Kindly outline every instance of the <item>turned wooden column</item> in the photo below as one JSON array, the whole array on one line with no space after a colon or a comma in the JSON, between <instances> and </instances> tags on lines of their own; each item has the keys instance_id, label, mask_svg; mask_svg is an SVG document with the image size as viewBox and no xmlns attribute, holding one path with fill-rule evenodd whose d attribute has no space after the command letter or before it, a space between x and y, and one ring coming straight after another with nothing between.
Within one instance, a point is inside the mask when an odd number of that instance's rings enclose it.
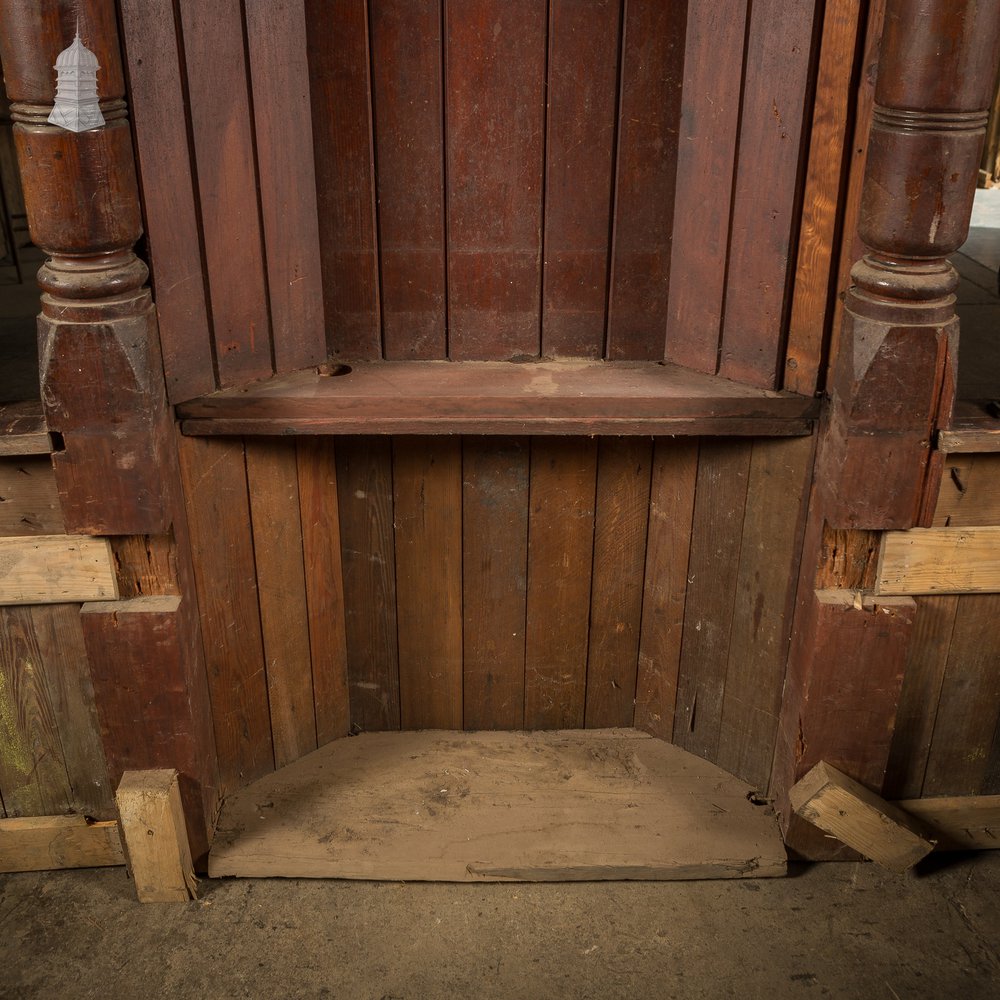
<instances>
[{"instance_id":1,"label":"turned wooden column","mask_svg":"<svg viewBox=\"0 0 1000 1000\"><path fill-rule=\"evenodd\" d=\"M129 600L84 606L81 614L106 752L113 781L126 769L176 767L184 778L195 854L206 847L205 818L214 808L218 772L181 498L174 425L165 397L155 314L147 283L147 268L132 250L141 233L141 213L113 0L7 0L0 7L0 46L32 239L49 257L37 276L43 293L39 330L40 376L44 411L57 445L53 461L67 532L110 536L129 579L119 583ZM77 34L98 61L97 88L103 124L77 132L49 123L56 96L56 59ZM148 566L128 566L133 553Z\"/></svg>"},{"instance_id":2,"label":"turned wooden column","mask_svg":"<svg viewBox=\"0 0 1000 1000\"><path fill-rule=\"evenodd\" d=\"M932 508L938 465L933 447L936 430L949 422L954 399L958 338L955 291L959 278L947 259L966 239L1000 51L1000 6L992 0L888 0L859 226L867 253L854 267L830 387L830 401L821 434L772 784L791 847L812 858L836 856L839 846L789 815L787 790L819 760L826 760L878 792L883 783L916 606L911 599L877 599L867 592L881 530L917 527Z\"/></svg>"}]
</instances>

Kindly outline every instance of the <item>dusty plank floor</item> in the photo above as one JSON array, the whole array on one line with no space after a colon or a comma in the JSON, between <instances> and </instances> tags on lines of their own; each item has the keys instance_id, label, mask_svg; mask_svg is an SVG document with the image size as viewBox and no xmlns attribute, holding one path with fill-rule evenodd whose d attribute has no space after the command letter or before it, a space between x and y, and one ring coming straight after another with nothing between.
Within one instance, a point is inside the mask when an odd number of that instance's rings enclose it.
<instances>
[{"instance_id":1,"label":"dusty plank floor","mask_svg":"<svg viewBox=\"0 0 1000 1000\"><path fill-rule=\"evenodd\" d=\"M792 878L741 882L526 884L410 884L301 880L229 880L210 883L201 900L180 906L137 905L122 869L48 875L0 876L0 996L7 998L229 998L351 998L355 1000L427 1000L431 998L720 998L858 998L884 1000L996 998L1000 981L1000 852L962 859L930 875L890 876L867 864L812 866Z\"/></svg>"}]
</instances>

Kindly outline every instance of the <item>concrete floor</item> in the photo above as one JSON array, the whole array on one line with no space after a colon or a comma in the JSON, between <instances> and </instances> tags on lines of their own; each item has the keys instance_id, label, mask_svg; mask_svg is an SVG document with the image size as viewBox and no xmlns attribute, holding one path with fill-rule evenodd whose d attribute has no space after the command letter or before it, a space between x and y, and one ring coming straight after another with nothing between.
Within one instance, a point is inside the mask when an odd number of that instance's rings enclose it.
<instances>
[{"instance_id":1,"label":"concrete floor","mask_svg":"<svg viewBox=\"0 0 1000 1000\"><path fill-rule=\"evenodd\" d=\"M179 998L351 998L355 1000L432 1000L436 998L634 998L697 1000L701 998L864 998L868 1000L994 1000L1000 996L1000 851L954 858L933 873L893 876L868 863L804 866L787 879L684 883L522 884L476 885L256 880L202 883L200 900L186 905L138 905L123 869L0 876L0 998Z\"/></svg>"}]
</instances>

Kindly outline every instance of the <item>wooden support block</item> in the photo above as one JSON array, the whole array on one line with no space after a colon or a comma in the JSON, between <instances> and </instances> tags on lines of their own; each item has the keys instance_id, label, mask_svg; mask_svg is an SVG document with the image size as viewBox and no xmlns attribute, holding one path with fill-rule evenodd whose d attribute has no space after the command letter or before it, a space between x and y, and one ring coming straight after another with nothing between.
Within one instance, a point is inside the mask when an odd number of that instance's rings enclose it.
<instances>
[{"instance_id":1,"label":"wooden support block","mask_svg":"<svg viewBox=\"0 0 1000 1000\"><path fill-rule=\"evenodd\" d=\"M881 865L894 871L902 872L910 868L934 849L936 842L925 835L918 821L825 762L820 762L790 790L791 806L796 814Z\"/></svg>"},{"instance_id":2,"label":"wooden support block","mask_svg":"<svg viewBox=\"0 0 1000 1000\"><path fill-rule=\"evenodd\" d=\"M877 594L911 595L951 593L1000 593L1000 526L961 528L916 528L906 531L887 532L884 537L878 571Z\"/></svg>"},{"instance_id":3,"label":"wooden support block","mask_svg":"<svg viewBox=\"0 0 1000 1000\"><path fill-rule=\"evenodd\" d=\"M0 538L0 605L62 603L115 600L118 596L112 552L107 539L67 535Z\"/></svg>"},{"instance_id":4,"label":"wooden support block","mask_svg":"<svg viewBox=\"0 0 1000 1000\"><path fill-rule=\"evenodd\" d=\"M1000 849L1000 795L973 796L935 797L896 801L895 805L918 820L926 831L938 841L937 849L945 851L964 850Z\"/></svg>"},{"instance_id":5,"label":"wooden support block","mask_svg":"<svg viewBox=\"0 0 1000 1000\"><path fill-rule=\"evenodd\" d=\"M73 868L112 866L124 864L124 858L117 821L93 821L84 816L74 815L0 819L0 872L21 872Z\"/></svg>"},{"instance_id":6,"label":"wooden support block","mask_svg":"<svg viewBox=\"0 0 1000 1000\"><path fill-rule=\"evenodd\" d=\"M184 902L195 897L196 883L176 770L162 769L157 770L125 772L118 787L117 800L129 864L140 902Z\"/></svg>"}]
</instances>

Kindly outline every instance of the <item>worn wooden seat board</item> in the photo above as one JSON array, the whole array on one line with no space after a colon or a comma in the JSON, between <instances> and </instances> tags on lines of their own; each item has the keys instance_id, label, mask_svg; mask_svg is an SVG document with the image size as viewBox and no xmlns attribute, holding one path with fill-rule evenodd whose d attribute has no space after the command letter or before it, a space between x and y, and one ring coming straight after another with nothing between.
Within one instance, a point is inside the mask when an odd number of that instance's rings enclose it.
<instances>
[{"instance_id":1,"label":"worn wooden seat board","mask_svg":"<svg viewBox=\"0 0 1000 1000\"><path fill-rule=\"evenodd\" d=\"M771 809L750 802L751 787L704 760L633 729L523 733L434 731L368 734L336 741L233 794L225 803L209 861L209 876L310 877L440 881L545 881L730 878L783 876L787 858Z\"/></svg>"}]
</instances>

